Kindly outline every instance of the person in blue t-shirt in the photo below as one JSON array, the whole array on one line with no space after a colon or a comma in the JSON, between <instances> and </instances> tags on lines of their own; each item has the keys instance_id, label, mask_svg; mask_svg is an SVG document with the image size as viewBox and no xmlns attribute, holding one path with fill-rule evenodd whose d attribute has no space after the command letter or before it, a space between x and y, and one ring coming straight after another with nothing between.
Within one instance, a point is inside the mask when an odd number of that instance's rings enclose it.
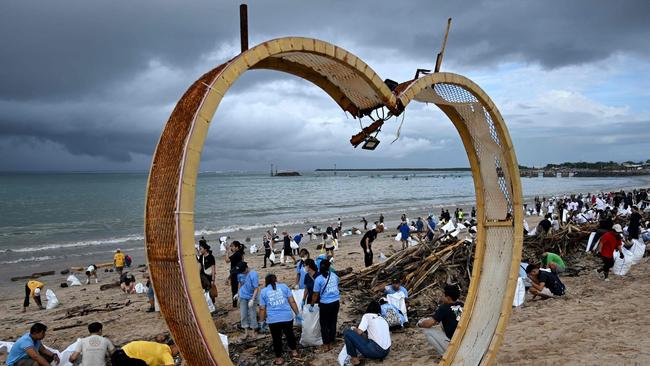
<instances>
[{"instance_id":1,"label":"person in blue t-shirt","mask_svg":"<svg viewBox=\"0 0 650 366\"><path fill-rule=\"evenodd\" d=\"M436 224L434 218L433 220L433 216L429 216L427 220L427 232L426 236L429 241L432 241L433 239L436 227Z\"/></svg>"},{"instance_id":2,"label":"person in blue t-shirt","mask_svg":"<svg viewBox=\"0 0 650 366\"><path fill-rule=\"evenodd\" d=\"M53 362L60 363L59 356L43 347L42 340L44 339L47 329L45 325L41 323L35 323L31 328L29 333L25 334L16 341L12 347L7 357L6 362L6 366L48 366Z\"/></svg>"},{"instance_id":3,"label":"person in blue t-shirt","mask_svg":"<svg viewBox=\"0 0 650 366\"><path fill-rule=\"evenodd\" d=\"M299 234L298 234L293 237L293 241L299 246L300 244L303 237L303 234L301 233ZM293 254L295 255L299 255L299 247L297 249L293 249Z\"/></svg>"},{"instance_id":4,"label":"person in blue t-shirt","mask_svg":"<svg viewBox=\"0 0 650 366\"><path fill-rule=\"evenodd\" d=\"M300 259L296 267L296 280L295 285L299 289L304 289L305 287L304 285L305 277L307 274L307 270L305 266L305 261L310 258L309 250L302 248L299 253Z\"/></svg>"},{"instance_id":5,"label":"person in blue t-shirt","mask_svg":"<svg viewBox=\"0 0 650 366\"><path fill-rule=\"evenodd\" d=\"M406 221L402 221L402 222L399 227L399 229L401 236L400 240L402 244L402 249L406 249L408 246L408 240L410 237L410 229L408 224Z\"/></svg>"},{"instance_id":6,"label":"person in blue t-shirt","mask_svg":"<svg viewBox=\"0 0 650 366\"><path fill-rule=\"evenodd\" d=\"M260 296L260 302L259 315L261 320L265 320L268 325L272 336L275 359L274 364L279 365L283 363L282 353L283 349L282 344L282 335L284 332L292 357L298 357L296 341L293 329L293 323L294 313L296 314L296 318L300 320L299 310L291 291L287 285L280 283L278 285L276 275L272 274L268 274L265 278L265 288L262 289Z\"/></svg>"},{"instance_id":7,"label":"person in blue t-shirt","mask_svg":"<svg viewBox=\"0 0 650 366\"><path fill-rule=\"evenodd\" d=\"M416 224L416 229L418 233L422 233L424 230L424 223L422 219L422 217L418 217Z\"/></svg>"},{"instance_id":8,"label":"person in blue t-shirt","mask_svg":"<svg viewBox=\"0 0 650 366\"><path fill-rule=\"evenodd\" d=\"M403 293L406 301L407 298L408 300L408 292L406 288L402 286L401 285L400 279L395 277L391 279L391 284L385 287L384 292L384 294L393 294L399 292Z\"/></svg>"},{"instance_id":9,"label":"person in blue t-shirt","mask_svg":"<svg viewBox=\"0 0 650 366\"><path fill-rule=\"evenodd\" d=\"M313 291L313 303L319 302L321 334L323 342L323 351L328 351L332 349L335 341L337 326L337 319L340 306L339 279L335 273L330 271L330 260L321 261L319 270L320 276L315 279Z\"/></svg>"},{"instance_id":10,"label":"person in blue t-shirt","mask_svg":"<svg viewBox=\"0 0 650 366\"><path fill-rule=\"evenodd\" d=\"M238 274L239 287L237 296L240 303L240 313L241 327L245 330L244 339L251 337L254 338L256 330L258 326L257 319L257 309L259 301L258 293L259 287L259 283L258 272L250 270L246 262L242 262L238 263L236 270L237 270Z\"/></svg>"},{"instance_id":11,"label":"person in blue t-shirt","mask_svg":"<svg viewBox=\"0 0 650 366\"><path fill-rule=\"evenodd\" d=\"M313 292L315 280L319 275L318 268L314 260L308 258L305 262L305 269L307 270L307 274L304 278L304 292L303 301L300 305L301 309L305 305L309 304L309 305L313 304Z\"/></svg>"}]
</instances>

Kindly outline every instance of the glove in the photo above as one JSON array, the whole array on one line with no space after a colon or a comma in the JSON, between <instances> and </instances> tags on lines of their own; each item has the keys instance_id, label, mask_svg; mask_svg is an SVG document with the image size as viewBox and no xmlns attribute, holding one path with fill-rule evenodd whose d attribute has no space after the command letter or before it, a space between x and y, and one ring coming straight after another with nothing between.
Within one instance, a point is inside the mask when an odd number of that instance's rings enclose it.
<instances>
[{"instance_id":1,"label":"glove","mask_svg":"<svg viewBox=\"0 0 650 366\"><path fill-rule=\"evenodd\" d=\"M236 293L233 297L233 301L237 301L239 297L238 293L237 295Z\"/></svg>"},{"instance_id":2,"label":"glove","mask_svg":"<svg viewBox=\"0 0 650 366\"><path fill-rule=\"evenodd\" d=\"M293 290L298 290L299 289L299 285L297 284L296 283L293 287Z\"/></svg>"},{"instance_id":3,"label":"glove","mask_svg":"<svg viewBox=\"0 0 650 366\"><path fill-rule=\"evenodd\" d=\"M302 316L298 315L297 314L295 318L298 323L302 323L303 321L303 320Z\"/></svg>"},{"instance_id":4,"label":"glove","mask_svg":"<svg viewBox=\"0 0 650 366\"><path fill-rule=\"evenodd\" d=\"M249 308L253 308L254 306L254 299L250 299L248 302L248 306Z\"/></svg>"},{"instance_id":5,"label":"glove","mask_svg":"<svg viewBox=\"0 0 650 366\"><path fill-rule=\"evenodd\" d=\"M619 256L621 258L619 259L624 259L625 258L623 253L621 252Z\"/></svg>"}]
</instances>

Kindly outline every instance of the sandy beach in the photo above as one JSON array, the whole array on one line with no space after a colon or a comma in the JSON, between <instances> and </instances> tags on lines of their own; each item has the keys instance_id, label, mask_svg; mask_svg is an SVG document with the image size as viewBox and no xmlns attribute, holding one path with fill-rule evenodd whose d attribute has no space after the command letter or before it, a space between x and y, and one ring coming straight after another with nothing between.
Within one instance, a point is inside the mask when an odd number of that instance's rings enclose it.
<instances>
[{"instance_id":1,"label":"sandy beach","mask_svg":"<svg viewBox=\"0 0 650 366\"><path fill-rule=\"evenodd\" d=\"M569 292L564 298L544 301L529 301L514 311L497 362L504 365L549 364L647 364L650 360L650 341L641 336L650 325L650 315L645 311L650 301L650 275L647 270L650 264L646 258L625 277L614 276L611 282L605 283L593 271L583 272L581 276L563 278ZM62 350L79 337L86 335L86 325L94 320L104 323L104 333L118 346L137 339L153 339L157 334L169 333L160 313L147 313L146 295L126 295L116 288L100 291L100 286L117 280L118 274L100 271L100 283L66 288L58 287L68 276L59 275L43 278L47 286L55 291L62 304L56 309L37 311L33 303L26 313L21 313L23 291L20 283L6 292L0 302L1 323L0 340L12 341L26 332L33 322L42 322L50 327L45 344ZM235 363L244 362L248 365L268 365L271 359L271 335L262 334L257 341L239 344L239 310L231 308L229 287L224 283L228 267L218 256L218 288L217 313L213 316L219 331L229 336L231 356ZM430 364L438 360L428 346L424 337L418 329L411 326L393 333L391 352L384 364L397 365ZM359 242L361 236L354 235L341 238L334 266L338 269L352 268L356 270L363 268L363 257ZM292 264L263 269L263 254L252 255L247 252L245 259L261 278L269 271L277 274L280 280L292 286L296 278ZM301 358L293 361L293 365L333 365L342 346L340 341L334 350L324 354L314 354L312 349L301 349ZM376 256L383 252L388 257L399 249L400 244L393 239L397 230L388 224L387 230L379 236L373 247ZM339 330L358 324L359 316L351 314L349 293L343 291L338 326ZM313 256L318 253L316 246L321 240L309 241L306 236L303 246L309 249ZM144 275L145 268L134 268L133 272L139 282L145 282ZM90 309L88 314L78 315L80 307ZM528 217L531 227L536 224L538 217ZM77 273L77 277L84 282L85 274ZM0 355L0 361L4 361L5 355ZM593 269L598 265L594 258Z\"/></svg>"}]
</instances>

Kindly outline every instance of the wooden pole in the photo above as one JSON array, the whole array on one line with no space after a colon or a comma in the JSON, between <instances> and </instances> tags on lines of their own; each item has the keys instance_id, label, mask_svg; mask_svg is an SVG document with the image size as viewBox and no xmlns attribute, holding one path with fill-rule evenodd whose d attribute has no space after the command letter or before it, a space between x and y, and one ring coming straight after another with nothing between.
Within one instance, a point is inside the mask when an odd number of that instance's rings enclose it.
<instances>
[{"instance_id":1,"label":"wooden pole","mask_svg":"<svg viewBox=\"0 0 650 366\"><path fill-rule=\"evenodd\" d=\"M248 50L248 23L247 8L247 4L240 4L240 28L241 50L242 53Z\"/></svg>"},{"instance_id":2,"label":"wooden pole","mask_svg":"<svg viewBox=\"0 0 650 366\"><path fill-rule=\"evenodd\" d=\"M434 72L439 72L443 58L446 46L448 36L451 24L451 22L452 18L448 18L448 21L447 26L440 53L438 53L436 61L435 70Z\"/></svg>"}]
</instances>

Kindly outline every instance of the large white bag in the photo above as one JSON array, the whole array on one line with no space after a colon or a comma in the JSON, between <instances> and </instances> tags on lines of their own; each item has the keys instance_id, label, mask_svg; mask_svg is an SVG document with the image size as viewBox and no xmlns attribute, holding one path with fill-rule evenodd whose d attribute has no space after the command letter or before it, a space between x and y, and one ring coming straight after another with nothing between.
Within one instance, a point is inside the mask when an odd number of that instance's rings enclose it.
<instances>
[{"instance_id":1,"label":"large white bag","mask_svg":"<svg viewBox=\"0 0 650 366\"><path fill-rule=\"evenodd\" d=\"M446 233L451 232L453 232L455 229L455 227L452 221L449 221L448 223L443 226L442 226L441 230Z\"/></svg>"},{"instance_id":2,"label":"large white bag","mask_svg":"<svg viewBox=\"0 0 650 366\"><path fill-rule=\"evenodd\" d=\"M145 286L140 282L138 282L135 286L135 290L137 294L142 294L146 292L147 290L146 286Z\"/></svg>"},{"instance_id":3,"label":"large white bag","mask_svg":"<svg viewBox=\"0 0 650 366\"><path fill-rule=\"evenodd\" d=\"M280 259L280 263L284 263L285 259L284 250L283 248L281 251Z\"/></svg>"},{"instance_id":4,"label":"large white bag","mask_svg":"<svg viewBox=\"0 0 650 366\"><path fill-rule=\"evenodd\" d=\"M56 308L59 304L60 303L54 292L50 289L47 289L46 294L47 302L46 309L48 310Z\"/></svg>"},{"instance_id":5,"label":"large white bag","mask_svg":"<svg viewBox=\"0 0 650 366\"><path fill-rule=\"evenodd\" d=\"M10 351L14 343L15 342L8 342L0 341L0 352L4 352L8 354Z\"/></svg>"},{"instance_id":6,"label":"large white bag","mask_svg":"<svg viewBox=\"0 0 650 366\"><path fill-rule=\"evenodd\" d=\"M71 274L67 277L66 281L68 284L68 286L81 286L81 282L80 281L76 276Z\"/></svg>"},{"instance_id":7,"label":"large white bag","mask_svg":"<svg viewBox=\"0 0 650 366\"><path fill-rule=\"evenodd\" d=\"M275 263L276 259L276 258L275 254L273 250L271 250L271 252L269 256L269 260L274 263Z\"/></svg>"},{"instance_id":8,"label":"large white bag","mask_svg":"<svg viewBox=\"0 0 650 366\"><path fill-rule=\"evenodd\" d=\"M348 366L352 365L351 361L351 357L348 355L347 350L345 345L343 345L343 347L337 358L340 366Z\"/></svg>"},{"instance_id":9,"label":"large white bag","mask_svg":"<svg viewBox=\"0 0 650 366\"><path fill-rule=\"evenodd\" d=\"M292 290L292 294L295 302L299 310L299 311L303 311L301 307L305 290L303 289L300 289L296 290ZM294 319L294 326L302 326L302 323L298 321L297 317L295 318Z\"/></svg>"},{"instance_id":10,"label":"large white bag","mask_svg":"<svg viewBox=\"0 0 650 366\"><path fill-rule=\"evenodd\" d=\"M640 239L632 239L633 247L632 245L631 251L633 254L632 263L634 264L638 264L639 262L643 257L645 253L646 247L645 243Z\"/></svg>"},{"instance_id":11,"label":"large white bag","mask_svg":"<svg viewBox=\"0 0 650 366\"><path fill-rule=\"evenodd\" d=\"M52 365L55 366L74 366L73 364L69 362L70 355L71 356L75 351L76 346L78 341L79 343L79 339L78 338L74 343L70 344L64 351L60 352L59 351L46 346L46 347L49 351L54 353L57 354L61 362L59 363L53 362Z\"/></svg>"},{"instance_id":12,"label":"large white bag","mask_svg":"<svg viewBox=\"0 0 650 366\"><path fill-rule=\"evenodd\" d=\"M516 307L520 306L524 303L526 290L525 292L525 287L523 279L520 277L518 277L516 290L514 296L513 300L513 304L512 306Z\"/></svg>"},{"instance_id":13,"label":"large white bag","mask_svg":"<svg viewBox=\"0 0 650 366\"><path fill-rule=\"evenodd\" d=\"M258 248L256 244L252 244L249 249L250 254L254 254L258 252Z\"/></svg>"},{"instance_id":14,"label":"large white bag","mask_svg":"<svg viewBox=\"0 0 650 366\"><path fill-rule=\"evenodd\" d=\"M319 319L320 319L319 309L318 305L314 305L313 311L309 310L311 306L305 306L301 314L303 319L302 326L302 332L300 340L300 344L305 347L311 347L320 346L323 344L321 335L321 331Z\"/></svg>"},{"instance_id":15,"label":"large white bag","mask_svg":"<svg viewBox=\"0 0 650 366\"><path fill-rule=\"evenodd\" d=\"M590 252L593 249L595 249L596 245L594 244L597 244L593 242L596 235L596 232L591 232L591 233L588 240L586 248L586 252ZM593 248L592 247L593 244Z\"/></svg>"},{"instance_id":16,"label":"large white bag","mask_svg":"<svg viewBox=\"0 0 650 366\"><path fill-rule=\"evenodd\" d=\"M397 235L395 237L395 241L401 241L401 233L397 233Z\"/></svg>"},{"instance_id":17,"label":"large white bag","mask_svg":"<svg viewBox=\"0 0 650 366\"><path fill-rule=\"evenodd\" d=\"M293 249L299 249L299 245L293 240L291 240L290 243L290 248Z\"/></svg>"},{"instance_id":18,"label":"large white bag","mask_svg":"<svg viewBox=\"0 0 650 366\"><path fill-rule=\"evenodd\" d=\"M211 313L215 312L216 309L214 304L210 296L209 291L204 293L204 296L210 312Z\"/></svg>"},{"instance_id":19,"label":"large white bag","mask_svg":"<svg viewBox=\"0 0 650 366\"><path fill-rule=\"evenodd\" d=\"M386 299L388 303L392 304L400 310L404 316L406 322L408 322L407 310L405 300L405 294L400 291L397 292L392 294L390 294L386 295Z\"/></svg>"},{"instance_id":20,"label":"large white bag","mask_svg":"<svg viewBox=\"0 0 650 366\"><path fill-rule=\"evenodd\" d=\"M617 275L622 276L626 275L629 271L632 265L633 259L633 255L630 251L623 247L621 248L625 258L621 259L618 251L614 251L615 262L613 267L612 272Z\"/></svg>"}]
</instances>

